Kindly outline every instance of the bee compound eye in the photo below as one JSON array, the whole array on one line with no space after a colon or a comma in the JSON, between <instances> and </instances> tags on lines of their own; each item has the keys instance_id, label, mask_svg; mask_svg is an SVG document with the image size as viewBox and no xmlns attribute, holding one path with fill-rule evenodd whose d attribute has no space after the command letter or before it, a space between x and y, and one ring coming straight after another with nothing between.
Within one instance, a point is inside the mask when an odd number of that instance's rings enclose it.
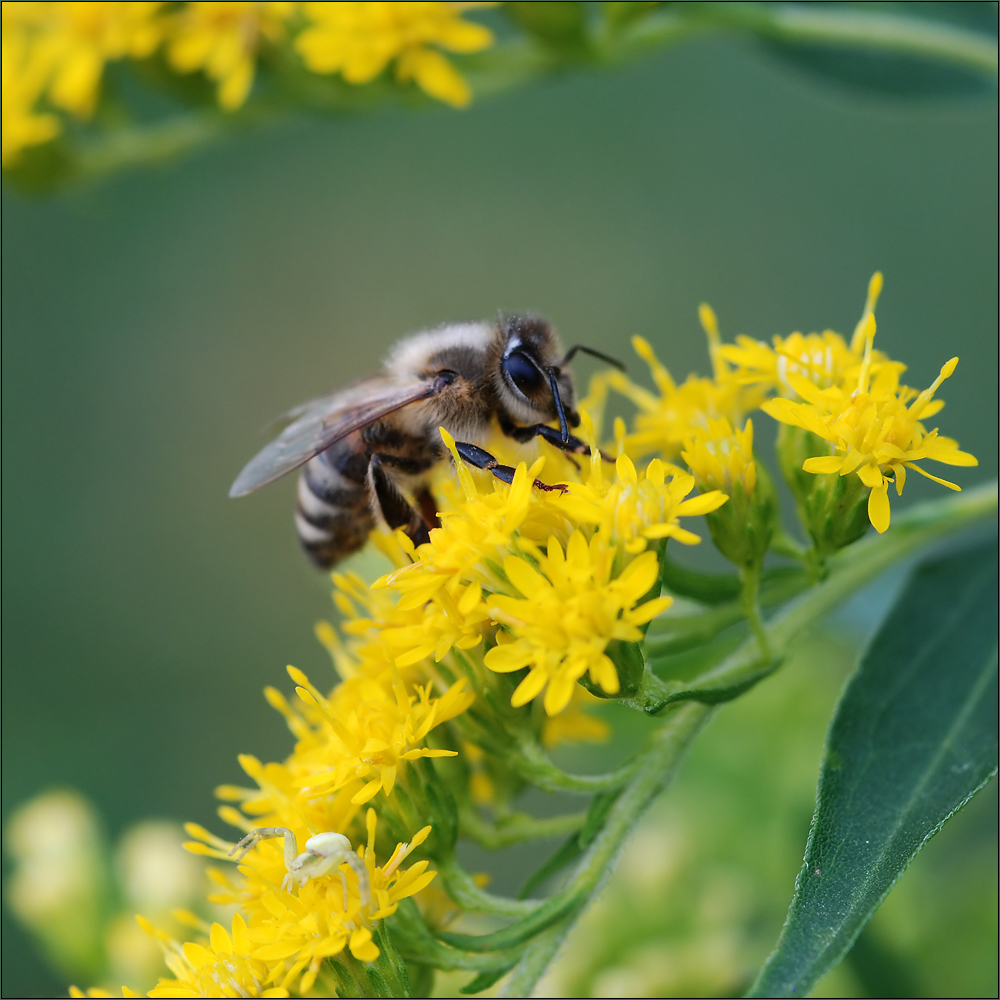
<instances>
[{"instance_id":1,"label":"bee compound eye","mask_svg":"<svg viewBox=\"0 0 1000 1000\"><path fill-rule=\"evenodd\" d=\"M520 351L515 351L503 360L504 371L520 392L526 395L533 393L543 384L543 375L532 361Z\"/></svg>"}]
</instances>

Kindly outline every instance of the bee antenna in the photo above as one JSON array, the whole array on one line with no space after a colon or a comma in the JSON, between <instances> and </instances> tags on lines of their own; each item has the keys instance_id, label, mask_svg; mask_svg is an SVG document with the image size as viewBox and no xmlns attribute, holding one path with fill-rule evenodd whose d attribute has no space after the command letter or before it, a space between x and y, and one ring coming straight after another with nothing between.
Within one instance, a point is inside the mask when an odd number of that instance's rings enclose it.
<instances>
[{"instance_id":1,"label":"bee antenna","mask_svg":"<svg viewBox=\"0 0 1000 1000\"><path fill-rule=\"evenodd\" d=\"M539 372L547 377L552 391L556 409L560 424L561 440L566 443L569 439L569 429L557 383L555 367L542 368L538 361L527 352L523 354Z\"/></svg>"},{"instance_id":2,"label":"bee antenna","mask_svg":"<svg viewBox=\"0 0 1000 1000\"><path fill-rule=\"evenodd\" d=\"M550 367L545 370L548 376L549 382L552 390L556 408L560 423L561 438L563 442L569 441L569 430L563 406L559 392L554 368Z\"/></svg>"},{"instance_id":3,"label":"bee antenna","mask_svg":"<svg viewBox=\"0 0 1000 1000\"><path fill-rule=\"evenodd\" d=\"M606 362L623 371L627 370L625 364L619 360L595 349L579 344L571 347L565 356L562 362L563 365L568 364L577 352L582 352Z\"/></svg>"}]
</instances>

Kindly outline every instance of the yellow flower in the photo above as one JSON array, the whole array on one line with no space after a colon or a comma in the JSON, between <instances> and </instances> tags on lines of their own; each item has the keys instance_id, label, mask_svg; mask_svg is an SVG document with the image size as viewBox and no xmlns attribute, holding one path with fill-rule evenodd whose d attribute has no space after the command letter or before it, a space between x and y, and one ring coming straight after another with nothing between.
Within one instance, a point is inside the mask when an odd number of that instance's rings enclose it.
<instances>
[{"instance_id":1,"label":"yellow flower","mask_svg":"<svg viewBox=\"0 0 1000 1000\"><path fill-rule=\"evenodd\" d=\"M694 478L675 469L669 482L665 479L666 466L658 459L653 458L640 478L630 458L622 453L617 460L615 482L605 481L600 460L592 461L590 476L586 484L570 483L565 497L553 497L551 504L579 524L594 525L608 544L620 544L628 554L642 553L650 540L673 538L684 544L698 544L701 538L680 526L679 517L700 515L718 509L728 498L717 490L687 499L695 484Z\"/></svg>"},{"instance_id":2,"label":"yellow flower","mask_svg":"<svg viewBox=\"0 0 1000 1000\"><path fill-rule=\"evenodd\" d=\"M759 570L772 539L777 520L777 505L772 483L765 467L756 465L753 453L753 424L748 419L743 430L734 429L725 418L708 421L706 428L695 431L686 443L683 457L701 490L722 489L729 496L729 502L720 509L708 512L706 522L712 538L719 551L747 573Z\"/></svg>"},{"instance_id":3,"label":"yellow flower","mask_svg":"<svg viewBox=\"0 0 1000 1000\"><path fill-rule=\"evenodd\" d=\"M748 419L743 430L734 429L725 418L709 419L705 430L690 437L686 442L682 457L701 486L731 492L735 483L740 483L748 493L753 491L756 481L756 468L753 456L753 423Z\"/></svg>"},{"instance_id":4,"label":"yellow flower","mask_svg":"<svg viewBox=\"0 0 1000 1000\"><path fill-rule=\"evenodd\" d=\"M52 104L81 118L90 117L96 102L105 62L125 57L142 58L152 53L161 39L161 26L157 16L163 4L158 2L52 2L48 3L3 3L3 37L20 33L31 49L30 57L21 64L33 78L37 73L43 78L46 95Z\"/></svg>"},{"instance_id":5,"label":"yellow flower","mask_svg":"<svg viewBox=\"0 0 1000 1000\"><path fill-rule=\"evenodd\" d=\"M378 821L374 810L368 809L366 823L369 843L358 852L367 871L370 899L365 900L355 872L347 864L323 876L309 878L294 891L282 888L287 870L280 840L260 840L240 863L241 883L211 897L214 902L238 903L248 919L241 923L239 957L253 966L261 983L277 985L284 992L246 995L286 995L289 988L306 995L312 988L325 960L348 949L355 959L371 963L381 954L372 937L371 926L395 913L401 900L420 892L437 876L424 859L403 870L400 865L427 837L432 829L426 825L407 842L398 844L387 863L378 867L374 848ZM213 846L200 851L223 859L234 846L195 827L193 832ZM298 824L297 839L302 844L309 834Z\"/></svg>"},{"instance_id":6,"label":"yellow flower","mask_svg":"<svg viewBox=\"0 0 1000 1000\"><path fill-rule=\"evenodd\" d=\"M49 141L58 134L60 127L59 119L54 114L37 111L36 105L42 94L48 79L48 68L24 32L8 29L8 8L13 4L3 4L2 67L2 130L2 163L6 166L13 164L24 148Z\"/></svg>"},{"instance_id":7,"label":"yellow flower","mask_svg":"<svg viewBox=\"0 0 1000 1000\"><path fill-rule=\"evenodd\" d=\"M233 917L231 935L218 923L212 924L209 939L203 943L187 942L181 945L140 916L136 919L146 933L158 940L163 948L167 965L176 978L161 980L147 995L156 998L205 997L288 997L288 990L281 987L269 988L265 985L269 970L265 962L249 957L254 945L247 936L247 924L238 913Z\"/></svg>"},{"instance_id":8,"label":"yellow flower","mask_svg":"<svg viewBox=\"0 0 1000 1000\"><path fill-rule=\"evenodd\" d=\"M588 671L592 681L611 695L620 689L616 668L604 651L611 639L639 642L644 634L639 628L669 606L672 599L665 597L638 604L656 582L659 570L656 554L650 551L636 557L617 578L611 579L616 550L597 533L589 544L578 530L571 536L565 554L557 539L550 537L545 553L531 545L533 563L524 557L508 556L502 564L507 578L523 598L495 595L489 601L491 616L508 627L512 640L492 648L485 656L485 666L499 673L531 668L514 692L510 703L516 707L524 705L545 690L544 706L548 715L561 712L570 701L576 681Z\"/></svg>"},{"instance_id":9,"label":"yellow flower","mask_svg":"<svg viewBox=\"0 0 1000 1000\"><path fill-rule=\"evenodd\" d=\"M632 338L634 350L648 363L655 384L660 392L658 396L636 385L620 372L611 372L606 376L608 384L629 398L639 409L635 422L636 430L625 438L624 447L627 453L636 458L656 452L669 461L676 459L694 428L702 426L710 419L725 418L736 424L745 412L756 407L760 397L760 391L748 389L730 376L724 360L718 350L715 316L707 306L703 306L701 312L702 321L708 331L713 364L717 374L712 380L691 375L678 387L665 366L658 360L649 343L639 335Z\"/></svg>"},{"instance_id":10,"label":"yellow flower","mask_svg":"<svg viewBox=\"0 0 1000 1000\"><path fill-rule=\"evenodd\" d=\"M959 450L956 440L939 436L936 428L928 433L921 420L937 414L944 404L932 398L939 385L953 373L959 358L954 358L942 367L939 376L929 388L920 393L898 383L898 367L883 365L872 378L872 340L876 329L873 315L866 321L867 341L865 356L854 390L834 386L822 390L804 376L788 373L789 384L805 403L777 397L761 406L763 410L781 422L802 428L831 443L831 455L808 458L802 466L804 471L816 474L858 475L864 486L870 489L868 504L869 521L881 534L890 524L888 485L894 480L897 494L902 494L907 468L957 491L959 486L933 476L914 463L927 458L954 466L977 466L977 458Z\"/></svg>"},{"instance_id":11,"label":"yellow flower","mask_svg":"<svg viewBox=\"0 0 1000 1000\"><path fill-rule=\"evenodd\" d=\"M797 331L786 337L773 336L773 347L744 335L737 336L735 345L721 345L718 350L721 357L736 367L730 376L737 382L776 391L783 396L795 396L788 375L804 377L821 388L856 382L864 360L865 334L869 320L873 315L883 284L882 273L876 272L870 280L865 308L849 345L842 336L831 330L804 335ZM872 351L869 368L873 376L886 365L894 367L898 377L907 368L902 363L892 361L881 352Z\"/></svg>"},{"instance_id":12,"label":"yellow flower","mask_svg":"<svg viewBox=\"0 0 1000 1000\"><path fill-rule=\"evenodd\" d=\"M501 568L503 558L513 550L518 537L539 538L556 529L568 536L567 522L552 506L550 498L560 494L541 493L532 486L545 460L539 458L530 469L520 462L509 486L494 479L491 493L481 494L472 473L457 454L452 436L442 428L441 437L452 452L465 502L457 498L455 509L440 511L442 527L430 531L430 541L415 550L410 546L413 562L375 581L373 590L392 589L401 595L391 615L397 619L409 616L405 622L383 620L378 639L390 650L398 667L405 667L432 655L439 662L452 648L471 649L492 629L484 593L504 589L505 581ZM400 541L407 546L406 537L400 534Z\"/></svg>"},{"instance_id":13,"label":"yellow flower","mask_svg":"<svg viewBox=\"0 0 1000 1000\"><path fill-rule=\"evenodd\" d=\"M415 695L408 692L399 675L385 680L360 675L339 685L329 699L323 696L299 670L289 666L289 674L298 685L297 694L311 711L299 717L306 723L290 762L294 785L306 799L314 799L363 782L351 797L354 804L364 804L380 791L391 794L400 764L422 757L453 756L455 751L431 749L422 744L429 730L463 712L475 700L462 678L454 684L438 699L430 695L431 684L415 687Z\"/></svg>"},{"instance_id":14,"label":"yellow flower","mask_svg":"<svg viewBox=\"0 0 1000 1000\"><path fill-rule=\"evenodd\" d=\"M311 25L298 36L296 46L310 69L318 73L340 73L347 82L357 84L369 83L395 61L395 76L402 82L413 80L429 95L458 107L468 105L472 95L466 83L438 49L463 53L482 51L492 43L493 36L485 27L462 20L459 15L463 10L487 4L431 2L344 2L340 3L304 3L303 10Z\"/></svg>"},{"instance_id":15,"label":"yellow flower","mask_svg":"<svg viewBox=\"0 0 1000 1000\"><path fill-rule=\"evenodd\" d=\"M261 37L275 42L284 36L286 21L294 14L297 4L290 2L187 2L170 21L167 55L172 66L183 73L201 70L218 84L218 98L220 106L229 111L237 109L245 102L253 82L256 57Z\"/></svg>"}]
</instances>

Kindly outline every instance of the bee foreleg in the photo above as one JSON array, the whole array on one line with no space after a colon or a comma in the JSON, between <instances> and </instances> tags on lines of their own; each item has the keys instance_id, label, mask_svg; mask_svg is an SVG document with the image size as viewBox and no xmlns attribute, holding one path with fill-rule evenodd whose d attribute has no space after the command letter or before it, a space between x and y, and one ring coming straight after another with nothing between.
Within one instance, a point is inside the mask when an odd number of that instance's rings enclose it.
<instances>
[{"instance_id":1,"label":"bee foreleg","mask_svg":"<svg viewBox=\"0 0 1000 1000\"><path fill-rule=\"evenodd\" d=\"M513 467L499 464L493 455L481 448L473 444L455 441L455 447L462 459L475 467L489 472L495 477L508 484L512 483L516 471ZM561 492L566 492L567 487L563 484L549 485L535 478L533 485L537 488L547 491L557 490Z\"/></svg>"},{"instance_id":2,"label":"bee foreleg","mask_svg":"<svg viewBox=\"0 0 1000 1000\"><path fill-rule=\"evenodd\" d=\"M501 422L501 429L505 435L510 437L519 442L525 443L536 437L540 437L553 446L571 455L576 454L589 456L591 452L590 447L579 438L573 435L569 435L563 441L561 431L544 424L536 424L522 427L511 423ZM613 462L614 458L607 455L602 451L600 456L606 461Z\"/></svg>"},{"instance_id":3,"label":"bee foreleg","mask_svg":"<svg viewBox=\"0 0 1000 1000\"><path fill-rule=\"evenodd\" d=\"M370 459L368 474L370 493L379 512L390 529L394 530L402 528L416 547L429 541L429 533L427 524L406 498L392 477L386 470L382 457L377 454Z\"/></svg>"}]
</instances>

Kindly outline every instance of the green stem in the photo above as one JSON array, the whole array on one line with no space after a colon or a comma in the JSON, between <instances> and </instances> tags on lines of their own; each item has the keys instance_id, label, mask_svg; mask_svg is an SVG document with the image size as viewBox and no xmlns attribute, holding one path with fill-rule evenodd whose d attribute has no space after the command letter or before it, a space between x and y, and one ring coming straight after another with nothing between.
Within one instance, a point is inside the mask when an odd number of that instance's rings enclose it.
<instances>
[{"instance_id":1,"label":"green stem","mask_svg":"<svg viewBox=\"0 0 1000 1000\"><path fill-rule=\"evenodd\" d=\"M530 915L499 931L480 936L442 932L438 936L453 947L472 952L489 952L516 947L569 915L579 913L609 873L611 865L623 842L651 801L666 785L675 772L688 746L712 712L709 706L692 702L678 708L651 737L650 744L636 759L635 777L614 803L603 826L585 853L570 885L537 907Z\"/></svg>"},{"instance_id":2,"label":"green stem","mask_svg":"<svg viewBox=\"0 0 1000 1000\"><path fill-rule=\"evenodd\" d=\"M535 742L525 740L519 745L518 752L510 753L507 760L512 770L544 791L564 791L585 794L614 790L627 784L641 764L640 757L636 757L615 771L599 775L568 775L553 764Z\"/></svg>"},{"instance_id":3,"label":"green stem","mask_svg":"<svg viewBox=\"0 0 1000 1000\"><path fill-rule=\"evenodd\" d=\"M726 700L750 686L777 667L789 643L801 632L891 566L937 538L953 532L997 510L997 485L995 481L945 499L917 505L895 517L892 527L883 535L870 536L848 547L828 560L829 574L825 580L804 593L774 617L765 629L771 660L762 659L757 637L747 639L719 665L690 682L676 682L672 693L664 700L663 705L690 698L708 701Z\"/></svg>"},{"instance_id":4,"label":"green stem","mask_svg":"<svg viewBox=\"0 0 1000 1000\"><path fill-rule=\"evenodd\" d=\"M460 826L462 833L484 848L497 850L530 840L565 836L578 830L586 819L586 812L582 812L541 819L522 813L517 813L503 817L494 824L487 822L477 810L470 807L460 810Z\"/></svg>"},{"instance_id":5,"label":"green stem","mask_svg":"<svg viewBox=\"0 0 1000 1000\"><path fill-rule=\"evenodd\" d=\"M771 659L770 647L767 634L761 617L760 606L758 596L760 573L759 565L751 568L745 568L742 573L742 584L740 598L740 605L743 612L757 641L761 659L766 661Z\"/></svg>"},{"instance_id":6,"label":"green stem","mask_svg":"<svg viewBox=\"0 0 1000 1000\"><path fill-rule=\"evenodd\" d=\"M82 144L76 159L76 178L83 180L91 180L136 167L160 164L187 154L233 130L238 121L213 110L178 115L151 125L137 126L110 131L97 140ZM247 123L241 115L238 124L245 126Z\"/></svg>"},{"instance_id":7,"label":"green stem","mask_svg":"<svg viewBox=\"0 0 1000 1000\"><path fill-rule=\"evenodd\" d=\"M539 935L526 946L520 959L509 977L496 995L501 998L529 997L538 981L544 974L575 923L575 916L571 916L553 925Z\"/></svg>"},{"instance_id":8,"label":"green stem","mask_svg":"<svg viewBox=\"0 0 1000 1000\"><path fill-rule=\"evenodd\" d=\"M403 900L391 923L391 929L394 944L399 954L404 958L434 967L441 970L456 971L491 972L511 966L519 956L499 953L475 954L448 947L432 936L412 898Z\"/></svg>"},{"instance_id":9,"label":"green stem","mask_svg":"<svg viewBox=\"0 0 1000 1000\"><path fill-rule=\"evenodd\" d=\"M465 910L490 913L501 916L520 917L530 914L538 909L539 903L532 901L516 900L498 896L488 893L478 886L470 874L452 856L441 863L439 869L449 895Z\"/></svg>"},{"instance_id":10,"label":"green stem","mask_svg":"<svg viewBox=\"0 0 1000 1000\"><path fill-rule=\"evenodd\" d=\"M738 600L712 607L699 614L673 617L669 614L662 615L651 623L646 642L647 656L652 659L679 652L708 642L725 629L745 618L743 604ZM779 572L773 571L762 575L758 592L758 603L762 608L780 604L801 593L810 583L809 576L801 569L788 567Z\"/></svg>"}]
</instances>

